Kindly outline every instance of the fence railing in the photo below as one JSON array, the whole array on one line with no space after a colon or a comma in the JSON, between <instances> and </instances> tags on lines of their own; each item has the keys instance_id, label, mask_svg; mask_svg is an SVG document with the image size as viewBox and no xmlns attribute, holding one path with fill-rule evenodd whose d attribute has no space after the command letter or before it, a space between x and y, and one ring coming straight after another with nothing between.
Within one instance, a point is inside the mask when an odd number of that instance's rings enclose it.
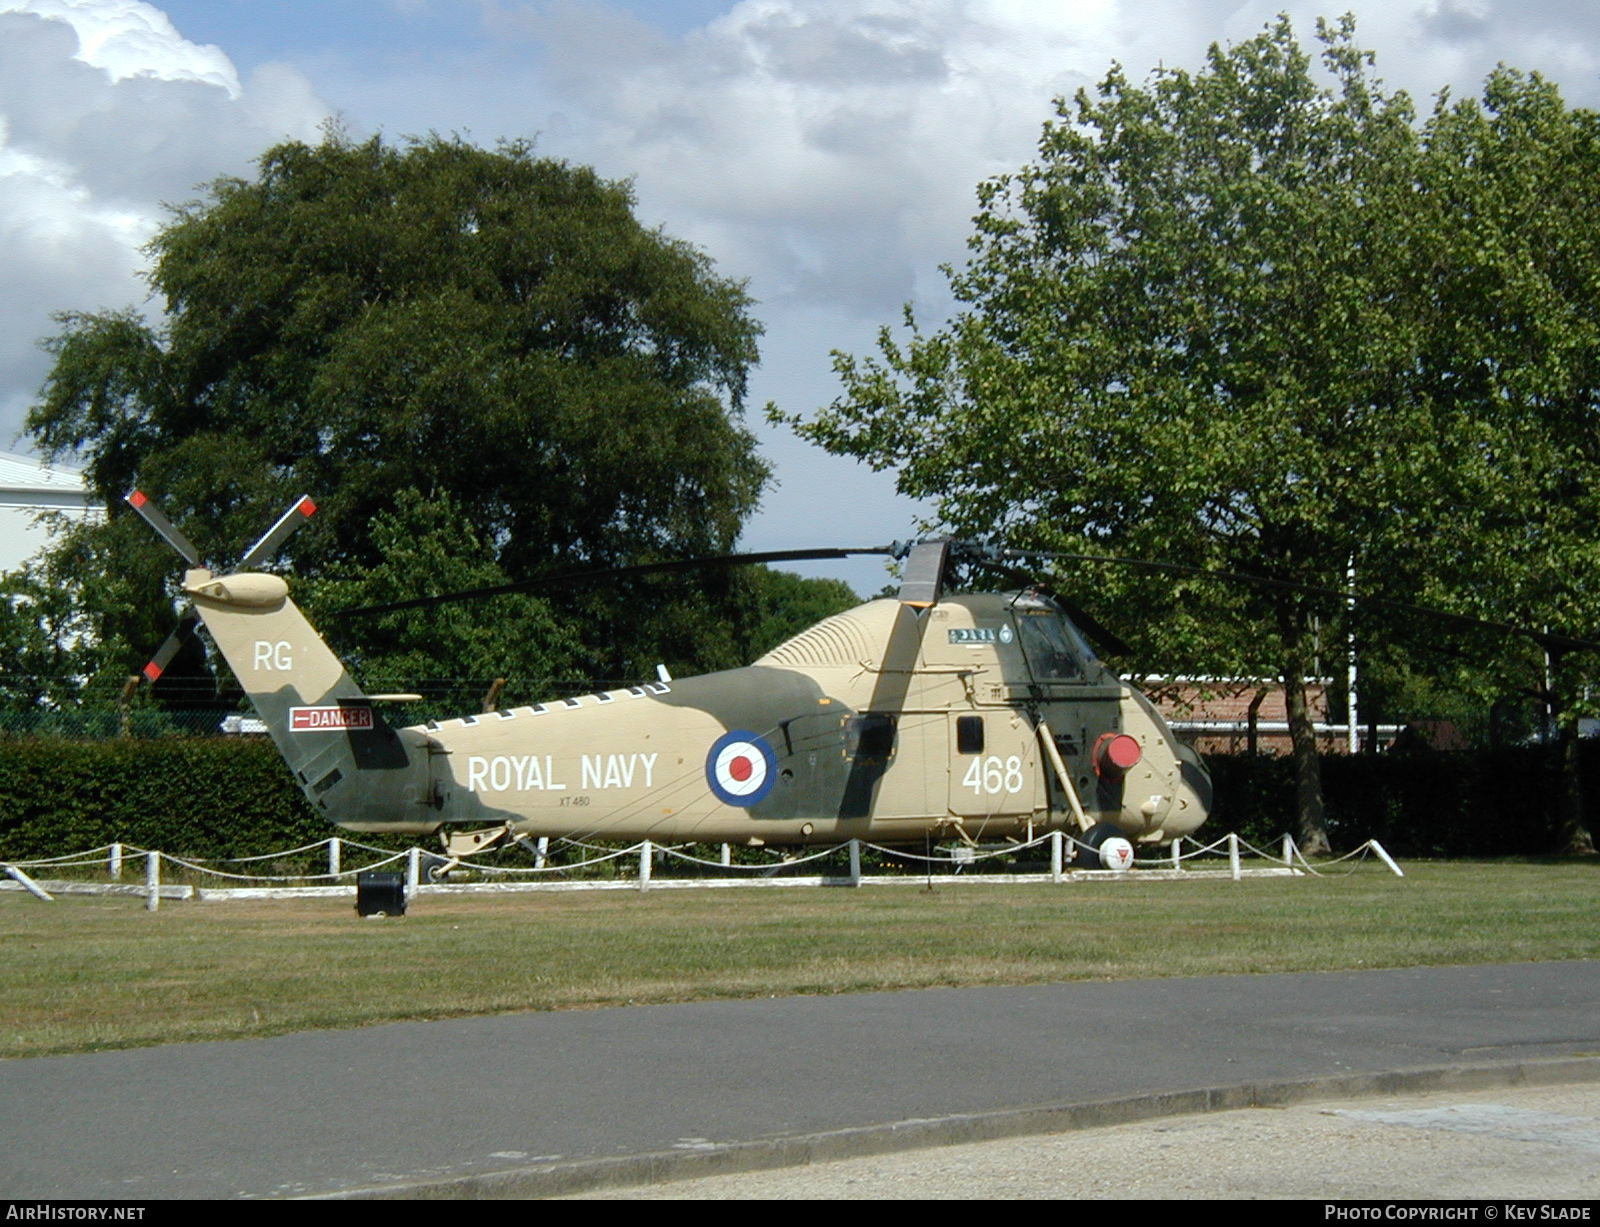
<instances>
[{"instance_id":1,"label":"fence railing","mask_svg":"<svg viewBox=\"0 0 1600 1227\"><path fill-rule=\"evenodd\" d=\"M1375 840L1342 857L1311 864L1286 834L1276 855L1253 846L1232 833L1205 844L1173 840L1162 855L1136 859L1128 868L1072 869L1069 862L1081 846L1071 835L1056 831L1027 842L995 848L959 846L946 851L917 853L854 839L820 850L768 860L734 862L729 845L721 845L716 860L691 850L705 845L665 845L646 840L624 848L605 848L574 841L525 840L534 864L515 865L451 858L417 847L393 852L337 837L275 853L222 860L199 860L116 843L70 855L0 863L0 870L20 888L47 902L57 893L123 893L145 897L147 910L156 911L162 899L281 898L356 892L358 875L380 871L403 872L407 898L429 893L553 889L637 889L749 885L858 886L920 881L937 874L942 881L991 882L1052 882L1174 877L1242 879L1247 876L1323 876L1370 854L1401 878L1404 872ZM325 871L266 871L256 866L321 855ZM1048 870L1000 868L1030 852L1048 855ZM865 870L863 852L892 859L898 872ZM134 864L142 868L142 883L124 883L124 875ZM362 863L347 868L351 851Z\"/></svg>"}]
</instances>

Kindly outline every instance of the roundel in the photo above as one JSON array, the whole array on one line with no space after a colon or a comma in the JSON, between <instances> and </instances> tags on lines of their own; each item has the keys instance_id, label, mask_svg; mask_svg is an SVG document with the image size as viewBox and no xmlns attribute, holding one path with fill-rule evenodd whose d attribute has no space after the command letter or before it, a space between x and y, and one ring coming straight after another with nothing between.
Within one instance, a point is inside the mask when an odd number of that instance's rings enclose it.
<instances>
[{"instance_id":1,"label":"roundel","mask_svg":"<svg viewBox=\"0 0 1600 1227\"><path fill-rule=\"evenodd\" d=\"M709 751L706 761L706 776L713 793L725 804L749 808L761 801L772 788L776 775L776 760L773 751L761 737L745 730L733 730L718 738Z\"/></svg>"}]
</instances>

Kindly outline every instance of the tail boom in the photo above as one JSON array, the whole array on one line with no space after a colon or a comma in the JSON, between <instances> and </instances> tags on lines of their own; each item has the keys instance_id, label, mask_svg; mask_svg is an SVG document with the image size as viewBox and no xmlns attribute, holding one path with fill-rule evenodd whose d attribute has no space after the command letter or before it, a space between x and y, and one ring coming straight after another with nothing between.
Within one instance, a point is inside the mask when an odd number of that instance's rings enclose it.
<instances>
[{"instance_id":1,"label":"tail boom","mask_svg":"<svg viewBox=\"0 0 1600 1227\"><path fill-rule=\"evenodd\" d=\"M271 573L245 572L219 577L200 567L186 572L183 589L311 803L337 824L370 828L431 830L438 826L428 768L429 754L426 738L409 730L393 731L288 595L286 581Z\"/></svg>"}]
</instances>

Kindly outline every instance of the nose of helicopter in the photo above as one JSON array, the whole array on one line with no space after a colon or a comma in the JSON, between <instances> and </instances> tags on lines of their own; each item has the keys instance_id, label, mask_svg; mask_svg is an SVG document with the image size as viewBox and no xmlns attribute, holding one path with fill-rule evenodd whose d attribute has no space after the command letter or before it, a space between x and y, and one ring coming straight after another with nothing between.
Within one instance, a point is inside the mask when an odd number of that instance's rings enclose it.
<instances>
[{"instance_id":1,"label":"nose of helicopter","mask_svg":"<svg viewBox=\"0 0 1600 1227\"><path fill-rule=\"evenodd\" d=\"M1172 783L1173 801L1164 824L1164 835L1168 838L1189 834L1203 824L1209 813L1213 799L1213 789L1211 777L1199 755L1192 747L1179 743L1176 747L1176 760Z\"/></svg>"}]
</instances>

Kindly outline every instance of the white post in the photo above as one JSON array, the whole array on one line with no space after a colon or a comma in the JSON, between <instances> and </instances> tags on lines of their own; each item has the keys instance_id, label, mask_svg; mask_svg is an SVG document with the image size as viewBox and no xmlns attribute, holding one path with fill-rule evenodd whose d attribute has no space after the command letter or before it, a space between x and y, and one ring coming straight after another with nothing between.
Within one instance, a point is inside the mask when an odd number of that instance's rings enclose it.
<instances>
[{"instance_id":1,"label":"white post","mask_svg":"<svg viewBox=\"0 0 1600 1227\"><path fill-rule=\"evenodd\" d=\"M536 849L535 866L536 869L544 869L548 850L549 840L547 836L542 836L537 839Z\"/></svg>"},{"instance_id":2,"label":"white post","mask_svg":"<svg viewBox=\"0 0 1600 1227\"><path fill-rule=\"evenodd\" d=\"M1182 871L1181 837L1175 837L1171 842L1171 858L1173 871Z\"/></svg>"},{"instance_id":3,"label":"white post","mask_svg":"<svg viewBox=\"0 0 1600 1227\"><path fill-rule=\"evenodd\" d=\"M1236 833L1229 833L1228 838L1230 867L1233 880L1241 880L1241 872L1239 848L1239 841Z\"/></svg>"},{"instance_id":4,"label":"white post","mask_svg":"<svg viewBox=\"0 0 1600 1227\"><path fill-rule=\"evenodd\" d=\"M7 863L3 867L6 874L14 880L31 894L43 901L54 901L52 896L17 866Z\"/></svg>"},{"instance_id":5,"label":"white post","mask_svg":"<svg viewBox=\"0 0 1600 1227\"><path fill-rule=\"evenodd\" d=\"M1352 629L1347 635L1347 724L1349 753L1354 756L1360 752L1360 741L1357 684L1358 680L1355 636ZM1347 607L1353 614L1355 607L1355 574L1354 559L1352 555L1347 568L1347 588L1348 592Z\"/></svg>"},{"instance_id":6,"label":"white post","mask_svg":"<svg viewBox=\"0 0 1600 1227\"><path fill-rule=\"evenodd\" d=\"M1063 847L1062 834L1060 830L1053 830L1050 834L1051 864L1052 881L1061 882L1063 874Z\"/></svg>"},{"instance_id":7,"label":"white post","mask_svg":"<svg viewBox=\"0 0 1600 1227\"><path fill-rule=\"evenodd\" d=\"M331 837L328 842L327 859L328 873L330 877L337 878L341 872L341 841L339 837Z\"/></svg>"},{"instance_id":8,"label":"white post","mask_svg":"<svg viewBox=\"0 0 1600 1227\"><path fill-rule=\"evenodd\" d=\"M414 897L418 893L420 878L420 848L413 846L407 851L406 896L408 900Z\"/></svg>"},{"instance_id":9,"label":"white post","mask_svg":"<svg viewBox=\"0 0 1600 1227\"><path fill-rule=\"evenodd\" d=\"M725 842L720 845L720 864L724 867L731 867L731 849L729 844Z\"/></svg>"},{"instance_id":10,"label":"white post","mask_svg":"<svg viewBox=\"0 0 1600 1227\"><path fill-rule=\"evenodd\" d=\"M850 882L853 887L860 887L861 880L860 841L852 838L849 842L849 874Z\"/></svg>"},{"instance_id":11,"label":"white post","mask_svg":"<svg viewBox=\"0 0 1600 1227\"><path fill-rule=\"evenodd\" d=\"M1398 865L1389 855L1376 840L1369 840L1369 845L1377 856L1389 867L1396 876L1405 877L1404 873Z\"/></svg>"},{"instance_id":12,"label":"white post","mask_svg":"<svg viewBox=\"0 0 1600 1227\"><path fill-rule=\"evenodd\" d=\"M147 893L146 910L154 913L159 907L160 873L160 853L156 851L148 851L146 855L146 889Z\"/></svg>"},{"instance_id":13,"label":"white post","mask_svg":"<svg viewBox=\"0 0 1600 1227\"><path fill-rule=\"evenodd\" d=\"M1287 833L1283 836L1282 847L1282 856L1285 866L1292 869L1296 846L1291 834Z\"/></svg>"},{"instance_id":14,"label":"white post","mask_svg":"<svg viewBox=\"0 0 1600 1227\"><path fill-rule=\"evenodd\" d=\"M110 847L108 862L108 875L113 880L120 880L122 871L123 851L123 845L119 842L114 842Z\"/></svg>"},{"instance_id":15,"label":"white post","mask_svg":"<svg viewBox=\"0 0 1600 1227\"><path fill-rule=\"evenodd\" d=\"M652 870L652 846L651 841L647 839L640 844L639 876L639 889L643 891L648 889L650 883Z\"/></svg>"}]
</instances>

